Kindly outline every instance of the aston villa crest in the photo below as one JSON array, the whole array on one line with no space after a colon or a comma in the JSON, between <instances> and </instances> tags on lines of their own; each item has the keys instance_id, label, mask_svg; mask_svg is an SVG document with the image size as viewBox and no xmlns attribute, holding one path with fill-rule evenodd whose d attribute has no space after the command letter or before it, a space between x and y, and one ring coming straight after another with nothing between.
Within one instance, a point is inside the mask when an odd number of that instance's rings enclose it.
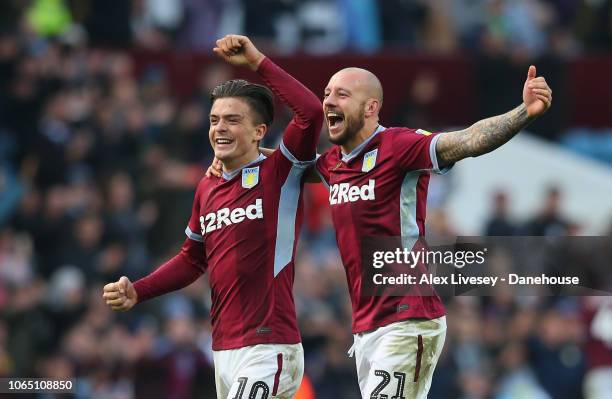
<instances>
[{"instance_id":1,"label":"aston villa crest","mask_svg":"<svg viewBox=\"0 0 612 399\"><path fill-rule=\"evenodd\" d=\"M377 153L378 149L375 149L365 154L363 159L362 170L364 172L368 172L374 168L376 164Z\"/></svg>"},{"instance_id":2,"label":"aston villa crest","mask_svg":"<svg viewBox=\"0 0 612 399\"><path fill-rule=\"evenodd\" d=\"M249 168L244 168L242 171L242 187L249 189L257 185L259 180L259 166L255 167Z\"/></svg>"}]
</instances>

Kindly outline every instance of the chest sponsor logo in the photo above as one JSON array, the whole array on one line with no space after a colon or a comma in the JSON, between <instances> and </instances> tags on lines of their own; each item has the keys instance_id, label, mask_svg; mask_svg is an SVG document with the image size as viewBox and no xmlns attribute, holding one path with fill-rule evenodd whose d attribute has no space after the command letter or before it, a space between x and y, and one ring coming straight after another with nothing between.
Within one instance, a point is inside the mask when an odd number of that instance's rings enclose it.
<instances>
[{"instance_id":1,"label":"chest sponsor logo","mask_svg":"<svg viewBox=\"0 0 612 399\"><path fill-rule=\"evenodd\" d=\"M242 171L242 187L249 189L257 185L259 180L259 166L251 168L244 168Z\"/></svg>"},{"instance_id":2,"label":"chest sponsor logo","mask_svg":"<svg viewBox=\"0 0 612 399\"><path fill-rule=\"evenodd\" d=\"M355 202L359 200L367 201L375 199L375 179L369 179L368 183L361 186L353 186L347 183L334 184L330 186L330 192L329 201L331 205L334 205L349 202Z\"/></svg>"},{"instance_id":3,"label":"chest sponsor logo","mask_svg":"<svg viewBox=\"0 0 612 399\"><path fill-rule=\"evenodd\" d=\"M262 199L256 199L255 203L244 208L240 207L231 210L228 208L222 208L215 212L200 216L201 231L203 236L207 233L217 230L225 226L229 226L235 224L240 223L246 220L263 219L263 203Z\"/></svg>"},{"instance_id":4,"label":"chest sponsor logo","mask_svg":"<svg viewBox=\"0 0 612 399\"><path fill-rule=\"evenodd\" d=\"M376 165L377 153L378 149L375 149L375 150L368 152L364 155L362 167L362 171L364 172L368 172L372 170L375 166Z\"/></svg>"}]
</instances>

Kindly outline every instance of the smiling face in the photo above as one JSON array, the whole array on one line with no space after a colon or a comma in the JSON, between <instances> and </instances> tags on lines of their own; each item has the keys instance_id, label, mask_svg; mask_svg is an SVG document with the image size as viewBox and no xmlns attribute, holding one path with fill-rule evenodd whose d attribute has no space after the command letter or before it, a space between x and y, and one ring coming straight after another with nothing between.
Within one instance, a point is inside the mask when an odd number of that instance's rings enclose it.
<instances>
[{"instance_id":1,"label":"smiling face","mask_svg":"<svg viewBox=\"0 0 612 399\"><path fill-rule=\"evenodd\" d=\"M378 123L378 113L382 100L382 91L379 81L371 72L357 68L347 68L333 75L325 89L323 106L329 132L329 137L331 142L338 145L343 145L356 140L359 133L365 126ZM370 129L371 125L366 127Z\"/></svg>"},{"instance_id":2,"label":"smiling face","mask_svg":"<svg viewBox=\"0 0 612 399\"><path fill-rule=\"evenodd\" d=\"M211 108L209 138L216 157L230 170L245 164L257 157L258 151L258 143L264 136L268 127L263 123L257 123L257 117L245 99L238 97L224 97L215 100Z\"/></svg>"},{"instance_id":3,"label":"smiling face","mask_svg":"<svg viewBox=\"0 0 612 399\"><path fill-rule=\"evenodd\" d=\"M222 161L224 170L232 171L256 159L259 153L258 142L262 140L273 119L274 110L272 93L267 87L250 83L244 80L229 80L214 88L211 94L212 107L210 113L210 123L209 138L216 157Z\"/></svg>"}]
</instances>

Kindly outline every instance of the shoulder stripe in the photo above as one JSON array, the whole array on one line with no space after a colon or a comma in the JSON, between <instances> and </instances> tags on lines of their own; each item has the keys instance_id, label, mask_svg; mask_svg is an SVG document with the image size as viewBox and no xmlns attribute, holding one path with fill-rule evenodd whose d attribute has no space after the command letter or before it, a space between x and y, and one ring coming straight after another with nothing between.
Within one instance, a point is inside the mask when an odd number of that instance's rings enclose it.
<instances>
[{"instance_id":1,"label":"shoulder stripe","mask_svg":"<svg viewBox=\"0 0 612 399\"><path fill-rule=\"evenodd\" d=\"M321 173L316 166L314 169L317 174L321 180L321 181L325 186L329 191L329 183Z\"/></svg>"},{"instance_id":2,"label":"shoulder stripe","mask_svg":"<svg viewBox=\"0 0 612 399\"><path fill-rule=\"evenodd\" d=\"M403 238L410 237L412 238L420 236L419 228L417 222L417 185L421 172L422 171L412 171L405 174L401 185L400 196L400 221L401 235Z\"/></svg>"},{"instance_id":3,"label":"shoulder stripe","mask_svg":"<svg viewBox=\"0 0 612 399\"><path fill-rule=\"evenodd\" d=\"M281 189L279 203L277 221L277 230L275 246L274 263L274 278L290 263L293 258L293 252L296 239L295 225L301 190L301 180L305 170L304 168L294 164L289 173Z\"/></svg>"}]
</instances>

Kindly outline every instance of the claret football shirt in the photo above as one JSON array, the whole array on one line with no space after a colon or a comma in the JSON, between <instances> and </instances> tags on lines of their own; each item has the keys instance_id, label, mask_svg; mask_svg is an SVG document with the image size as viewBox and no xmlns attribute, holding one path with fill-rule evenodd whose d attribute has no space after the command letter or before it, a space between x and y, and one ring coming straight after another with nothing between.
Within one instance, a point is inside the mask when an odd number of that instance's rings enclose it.
<instances>
[{"instance_id":1,"label":"claret football shirt","mask_svg":"<svg viewBox=\"0 0 612 399\"><path fill-rule=\"evenodd\" d=\"M233 349L262 343L291 344L300 342L292 291L294 276L294 258L302 217L303 172L315 161L316 148L323 118L321 103L315 95L267 58L260 65L258 72L277 96L293 110L294 117L285 130L280 148L267 158L263 155L229 174L223 173L222 177L203 178L197 187L191 215L186 229L187 239L177 261L172 260L157 271L136 283L139 301L185 286L206 271L209 275L212 298L211 318L214 350ZM164 284L164 279L171 280Z\"/></svg>"},{"instance_id":2,"label":"claret football shirt","mask_svg":"<svg viewBox=\"0 0 612 399\"><path fill-rule=\"evenodd\" d=\"M425 234L425 222L427 190L431 172L444 173L438 166L435 147L440 135L421 130L402 128L386 128L379 126L374 133L349 154L343 154L339 146L335 146L320 156L316 162L316 170L329 189L329 200L339 249L347 277L353 312L353 332L357 333L375 329L396 321L412 318L437 319L445 314L444 306L436 293L420 296L372 296L362 292L362 267L373 267L362 264L361 251L362 240L368 237L381 237L390 236L417 239Z\"/></svg>"}]
</instances>

